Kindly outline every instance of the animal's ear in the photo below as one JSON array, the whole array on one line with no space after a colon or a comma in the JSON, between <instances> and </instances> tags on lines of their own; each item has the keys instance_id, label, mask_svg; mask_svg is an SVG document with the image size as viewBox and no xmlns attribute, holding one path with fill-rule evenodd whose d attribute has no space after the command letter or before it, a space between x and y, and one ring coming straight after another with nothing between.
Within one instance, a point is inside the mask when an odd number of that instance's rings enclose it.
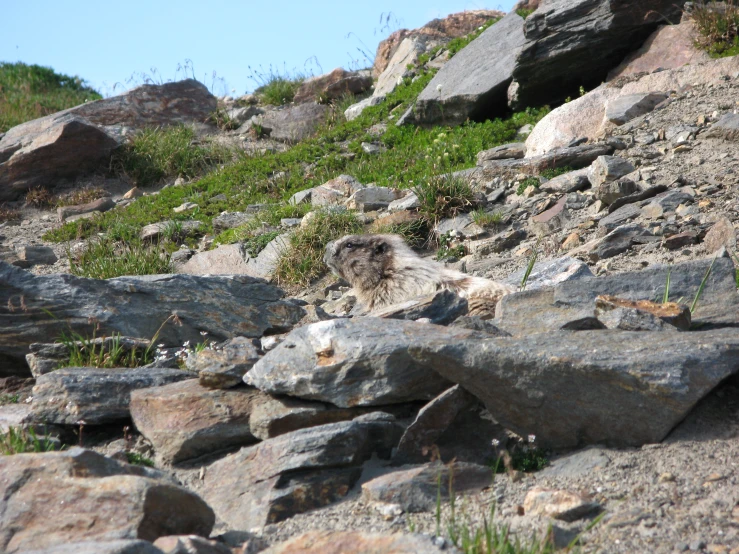
<instances>
[{"instance_id":1,"label":"animal's ear","mask_svg":"<svg viewBox=\"0 0 739 554\"><path fill-rule=\"evenodd\" d=\"M380 243L376 245L374 249L374 253L377 255L382 254L388 251L388 244L384 242L380 242Z\"/></svg>"}]
</instances>

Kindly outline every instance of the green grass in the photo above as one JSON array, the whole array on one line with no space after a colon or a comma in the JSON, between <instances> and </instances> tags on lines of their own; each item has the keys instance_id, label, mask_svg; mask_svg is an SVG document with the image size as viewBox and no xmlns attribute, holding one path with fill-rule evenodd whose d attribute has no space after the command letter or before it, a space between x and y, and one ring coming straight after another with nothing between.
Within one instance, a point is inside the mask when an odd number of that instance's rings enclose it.
<instances>
[{"instance_id":1,"label":"green grass","mask_svg":"<svg viewBox=\"0 0 739 554\"><path fill-rule=\"evenodd\" d=\"M306 79L303 75L295 72L291 75L289 71L284 67L282 71L270 65L267 71L261 68L257 69L249 68L251 73L249 78L259 85L254 92L256 95L260 96L263 103L278 106L288 104L293 101L296 93L302 83Z\"/></svg>"},{"instance_id":2,"label":"green grass","mask_svg":"<svg viewBox=\"0 0 739 554\"><path fill-rule=\"evenodd\" d=\"M545 169L540 172L540 175L545 178L550 180L558 176L574 171L574 169L570 166L561 166L563 167Z\"/></svg>"},{"instance_id":3,"label":"green grass","mask_svg":"<svg viewBox=\"0 0 739 554\"><path fill-rule=\"evenodd\" d=\"M43 438L39 438L32 429L28 429L16 428L11 426L6 433L0 433L0 455L10 455L26 453L48 452L54 450L54 443Z\"/></svg>"},{"instance_id":4,"label":"green grass","mask_svg":"<svg viewBox=\"0 0 739 554\"><path fill-rule=\"evenodd\" d=\"M440 45L433 48L429 52L424 53L419 56L417 64L419 67L423 66L434 57L437 53L443 49L446 49L449 53L449 57L452 57L466 46L481 34L488 28L501 19L499 18L494 18L489 20L473 32L463 37L460 37L453 39L445 45Z\"/></svg>"},{"instance_id":5,"label":"green grass","mask_svg":"<svg viewBox=\"0 0 739 554\"><path fill-rule=\"evenodd\" d=\"M127 241L117 241L109 236L90 241L80 255L70 255L70 269L71 273L78 276L99 279L106 279L128 275L140 275L173 273L169 255L157 245L145 245L137 238L131 238ZM123 225L117 229L126 229Z\"/></svg>"},{"instance_id":6,"label":"green grass","mask_svg":"<svg viewBox=\"0 0 739 554\"><path fill-rule=\"evenodd\" d=\"M251 220L247 224L221 232L214 240L214 247L223 244L230 244L249 240L260 235L261 229L265 226L275 227L280 225L282 219L291 218L301 218L311 209L311 205L305 203L296 205L287 203L281 204L269 204L262 210Z\"/></svg>"},{"instance_id":7,"label":"green grass","mask_svg":"<svg viewBox=\"0 0 739 554\"><path fill-rule=\"evenodd\" d=\"M138 186L147 186L159 183L164 179L175 177L192 178L202 174L219 164L229 161L233 154L227 149L214 143L196 144L194 130L185 126L172 126L174 127L147 129L137 134L130 144L123 147L114 153L111 166L114 170L127 176Z\"/></svg>"},{"instance_id":8,"label":"green grass","mask_svg":"<svg viewBox=\"0 0 739 554\"><path fill-rule=\"evenodd\" d=\"M15 404L19 403L20 399L20 394L0 394L0 406L11 404Z\"/></svg>"},{"instance_id":9,"label":"green grass","mask_svg":"<svg viewBox=\"0 0 739 554\"><path fill-rule=\"evenodd\" d=\"M537 10L531 9L526 9L520 8L522 9L517 9L516 12L519 16L525 19L530 15L536 11Z\"/></svg>"},{"instance_id":10,"label":"green grass","mask_svg":"<svg viewBox=\"0 0 739 554\"><path fill-rule=\"evenodd\" d=\"M244 241L244 246L251 257L255 257L273 240L280 234L278 230L255 236Z\"/></svg>"},{"instance_id":11,"label":"green grass","mask_svg":"<svg viewBox=\"0 0 739 554\"><path fill-rule=\"evenodd\" d=\"M50 68L34 65L28 65L20 62L16 63L0 62L0 132L6 131L10 128L27 121L57 112L90 101L102 98L100 94L86 85L85 81L79 78L56 73Z\"/></svg>"},{"instance_id":12,"label":"green grass","mask_svg":"<svg viewBox=\"0 0 739 554\"><path fill-rule=\"evenodd\" d=\"M126 457L129 464L137 465L141 466L150 467L155 467L154 461L138 453L134 452L126 452Z\"/></svg>"},{"instance_id":13,"label":"green grass","mask_svg":"<svg viewBox=\"0 0 739 554\"><path fill-rule=\"evenodd\" d=\"M453 258L457 259L465 256L466 252L463 245L451 246L452 240L448 235L444 234L439 236L439 246L434 259L441 261Z\"/></svg>"},{"instance_id":14,"label":"green grass","mask_svg":"<svg viewBox=\"0 0 739 554\"><path fill-rule=\"evenodd\" d=\"M63 334L59 341L66 346L69 356L68 360L63 363L58 367L130 368L142 366L152 362L154 357L150 347L138 349L128 349L121 342L120 335L113 335L109 341L102 344L96 344L94 335L91 340L72 331L69 335Z\"/></svg>"},{"instance_id":15,"label":"green grass","mask_svg":"<svg viewBox=\"0 0 739 554\"><path fill-rule=\"evenodd\" d=\"M373 231L379 234L396 234L402 236L407 243L412 247L419 248L424 246L428 243L431 226L428 220L422 217L410 221L398 223L377 226Z\"/></svg>"},{"instance_id":16,"label":"green grass","mask_svg":"<svg viewBox=\"0 0 739 554\"><path fill-rule=\"evenodd\" d=\"M537 177L528 177L520 182L517 188L516 192L518 195L522 195L526 189L530 186L534 186L535 188L539 188L540 182Z\"/></svg>"},{"instance_id":17,"label":"green grass","mask_svg":"<svg viewBox=\"0 0 739 554\"><path fill-rule=\"evenodd\" d=\"M473 223L482 227L495 227L501 224L503 217L502 213L498 211L490 212L486 212L481 208L480 208L473 211L471 215Z\"/></svg>"},{"instance_id":18,"label":"green grass","mask_svg":"<svg viewBox=\"0 0 739 554\"><path fill-rule=\"evenodd\" d=\"M328 270L323 261L324 252L327 243L348 234L354 234L360 232L362 227L355 214L351 212L343 212L327 209L317 211L306 226L299 229L291 236L285 251L279 260L275 272L274 278L278 284L290 286L304 286L309 284Z\"/></svg>"},{"instance_id":19,"label":"green grass","mask_svg":"<svg viewBox=\"0 0 739 554\"><path fill-rule=\"evenodd\" d=\"M699 35L696 41L696 46L708 52L711 57L718 58L733 56L739 54L739 7L735 0L726 0L726 2L696 2L692 15L696 25Z\"/></svg>"},{"instance_id":20,"label":"green grass","mask_svg":"<svg viewBox=\"0 0 739 554\"><path fill-rule=\"evenodd\" d=\"M475 207L474 193L469 184L465 179L446 173L447 174L435 175L417 184L412 188L419 201L419 212L430 221L435 223L444 218L453 217L459 213L471 211Z\"/></svg>"}]
</instances>

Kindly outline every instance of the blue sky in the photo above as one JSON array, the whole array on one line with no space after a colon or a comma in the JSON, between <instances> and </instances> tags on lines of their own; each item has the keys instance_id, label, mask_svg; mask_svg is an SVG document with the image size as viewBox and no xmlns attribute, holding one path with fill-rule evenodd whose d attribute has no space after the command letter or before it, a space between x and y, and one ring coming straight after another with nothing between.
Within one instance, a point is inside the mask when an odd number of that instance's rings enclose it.
<instances>
[{"instance_id":1,"label":"blue sky","mask_svg":"<svg viewBox=\"0 0 739 554\"><path fill-rule=\"evenodd\" d=\"M106 95L120 92L142 82L142 74L164 81L182 77L185 71L177 69L188 64L187 75L193 74L220 95L235 89L238 95L257 86L248 67L269 73L270 64L281 72L296 70L316 74L338 67L354 68L369 66L360 49L373 58L378 42L397 28L416 28L433 18L468 9L489 8L509 12L516 0L446 0L376 0L369 2L354 0L301 1L251 0L172 1L140 0L89 2L74 0L2 0L3 7L0 22L0 60L49 66L62 73L80 76Z\"/></svg>"}]
</instances>

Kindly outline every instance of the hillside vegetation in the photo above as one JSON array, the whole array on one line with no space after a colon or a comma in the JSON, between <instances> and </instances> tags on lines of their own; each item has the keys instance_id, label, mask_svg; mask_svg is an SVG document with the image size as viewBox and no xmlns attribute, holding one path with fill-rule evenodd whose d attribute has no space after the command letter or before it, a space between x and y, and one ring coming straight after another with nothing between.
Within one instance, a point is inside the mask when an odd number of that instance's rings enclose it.
<instances>
[{"instance_id":1,"label":"hillside vegetation","mask_svg":"<svg viewBox=\"0 0 739 554\"><path fill-rule=\"evenodd\" d=\"M102 98L100 94L90 87L80 78L57 73L50 68L37 65L28 65L20 62L14 63L0 62L0 132L4 132L15 125L90 101Z\"/></svg>"}]
</instances>

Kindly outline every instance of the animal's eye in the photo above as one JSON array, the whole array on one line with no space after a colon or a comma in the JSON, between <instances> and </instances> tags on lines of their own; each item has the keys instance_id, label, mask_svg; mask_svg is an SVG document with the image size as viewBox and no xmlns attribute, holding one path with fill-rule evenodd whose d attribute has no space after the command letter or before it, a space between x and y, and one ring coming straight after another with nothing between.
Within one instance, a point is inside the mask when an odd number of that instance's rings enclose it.
<instances>
[{"instance_id":1,"label":"animal's eye","mask_svg":"<svg viewBox=\"0 0 739 554\"><path fill-rule=\"evenodd\" d=\"M352 242L349 242L345 243L345 248L350 249L351 249L355 246L354 245Z\"/></svg>"}]
</instances>

